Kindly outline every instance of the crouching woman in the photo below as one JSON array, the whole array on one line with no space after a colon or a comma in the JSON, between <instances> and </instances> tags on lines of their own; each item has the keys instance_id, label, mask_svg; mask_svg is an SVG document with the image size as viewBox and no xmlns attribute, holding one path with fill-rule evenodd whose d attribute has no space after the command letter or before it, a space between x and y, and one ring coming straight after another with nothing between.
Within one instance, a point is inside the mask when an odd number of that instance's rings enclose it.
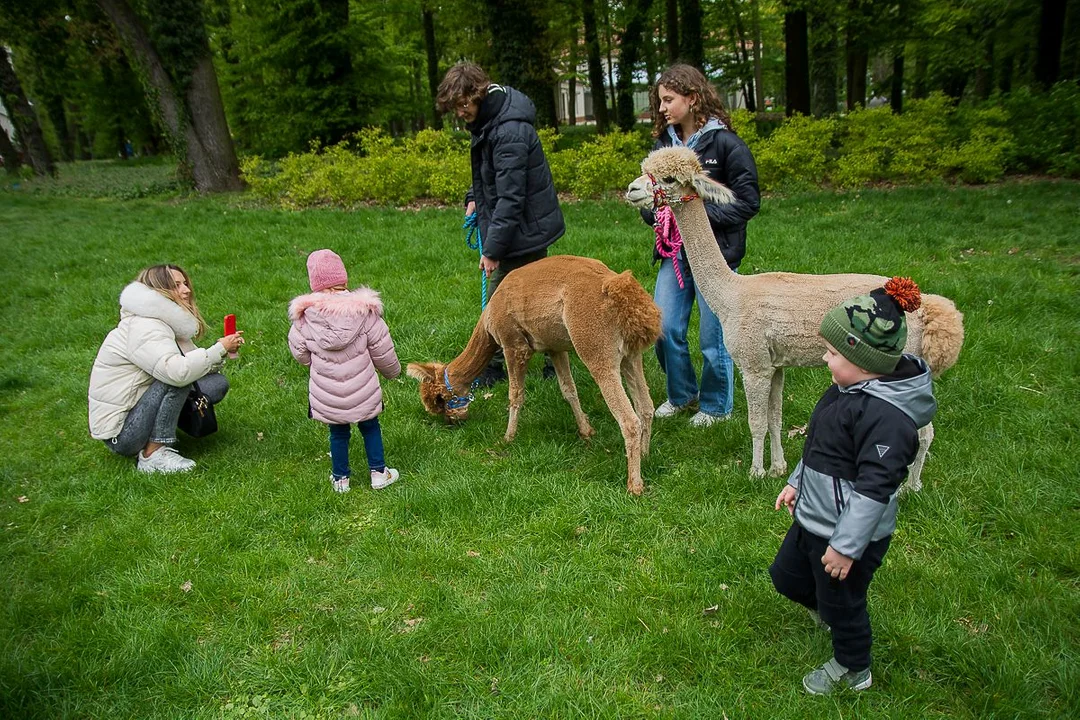
<instances>
[{"instance_id":1,"label":"crouching woman","mask_svg":"<svg viewBox=\"0 0 1080 720\"><path fill-rule=\"evenodd\" d=\"M220 372L228 353L234 353L243 342L242 332L222 337L208 349L198 348L192 341L207 329L197 307L188 274L175 265L158 265L145 269L120 294L120 322L103 341L91 370L89 390L89 424L91 437L103 441L110 450L125 457L138 456L137 469L147 473L171 473L193 469L195 462L178 454L171 446L176 442L178 418L192 383L198 381L200 389L214 405L223 399L229 387L227 379Z\"/></svg>"}]
</instances>

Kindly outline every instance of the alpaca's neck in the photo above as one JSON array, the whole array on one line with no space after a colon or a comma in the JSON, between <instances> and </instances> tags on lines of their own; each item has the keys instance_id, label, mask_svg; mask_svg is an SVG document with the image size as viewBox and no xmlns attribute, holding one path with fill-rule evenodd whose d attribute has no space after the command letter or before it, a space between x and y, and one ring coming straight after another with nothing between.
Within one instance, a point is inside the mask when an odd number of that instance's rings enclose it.
<instances>
[{"instance_id":1,"label":"alpaca's neck","mask_svg":"<svg viewBox=\"0 0 1080 720\"><path fill-rule=\"evenodd\" d=\"M466 391L473 380L477 378L493 357L498 346L487 330L487 315L490 308L490 304L482 314L464 350L446 366L448 379L452 387L456 390Z\"/></svg>"},{"instance_id":2,"label":"alpaca's neck","mask_svg":"<svg viewBox=\"0 0 1080 720\"><path fill-rule=\"evenodd\" d=\"M690 263L695 283L712 310L725 325L725 316L735 312L740 276L730 269L721 252L714 235L702 200L698 198L672 206L673 213L680 232L687 257Z\"/></svg>"}]
</instances>

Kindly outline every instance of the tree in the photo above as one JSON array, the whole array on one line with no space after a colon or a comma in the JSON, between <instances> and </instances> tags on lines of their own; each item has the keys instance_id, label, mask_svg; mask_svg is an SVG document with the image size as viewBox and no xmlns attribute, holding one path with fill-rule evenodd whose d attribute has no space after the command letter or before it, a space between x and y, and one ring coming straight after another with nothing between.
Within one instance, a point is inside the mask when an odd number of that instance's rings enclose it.
<instances>
[{"instance_id":1,"label":"tree","mask_svg":"<svg viewBox=\"0 0 1080 720\"><path fill-rule=\"evenodd\" d=\"M680 0L665 0L665 17L666 37L667 59L669 64L673 64L678 62L680 56L678 6Z\"/></svg>"},{"instance_id":2,"label":"tree","mask_svg":"<svg viewBox=\"0 0 1080 720\"><path fill-rule=\"evenodd\" d=\"M485 0L487 15L498 78L527 94L536 106L539 124L552 127L557 125L554 73L552 67L552 53L542 8L545 4L538 0L520 0L507 4L499 0Z\"/></svg>"},{"instance_id":3,"label":"tree","mask_svg":"<svg viewBox=\"0 0 1080 720\"><path fill-rule=\"evenodd\" d=\"M438 53L436 45L434 18L435 12L426 2L422 9L422 19L424 31L424 42L426 54L426 62L428 82L432 108L432 126L436 129L442 129L442 115L433 108L439 83L438 60Z\"/></svg>"},{"instance_id":4,"label":"tree","mask_svg":"<svg viewBox=\"0 0 1080 720\"><path fill-rule=\"evenodd\" d=\"M133 61L142 71L147 96L152 99L157 119L182 166L200 192L218 192L242 188L237 159L227 124L199 0L175 0L161 3L151 2L150 12L159 42L155 43L147 26L126 0L97 0L100 6L115 27Z\"/></svg>"},{"instance_id":5,"label":"tree","mask_svg":"<svg viewBox=\"0 0 1080 720\"><path fill-rule=\"evenodd\" d=\"M3 161L5 169L9 175L18 175L18 170L22 164L22 160L20 155L9 136L5 127L0 126L0 157Z\"/></svg>"},{"instance_id":6,"label":"tree","mask_svg":"<svg viewBox=\"0 0 1080 720\"><path fill-rule=\"evenodd\" d=\"M807 21L806 10L790 9L784 14L786 113L789 116L795 113L811 114L810 95Z\"/></svg>"},{"instance_id":7,"label":"tree","mask_svg":"<svg viewBox=\"0 0 1080 720\"><path fill-rule=\"evenodd\" d=\"M838 47L838 8L836 2L822 2L814 5L809 13L810 49L811 110L815 118L835 114L838 108L838 98L837 89L839 58Z\"/></svg>"},{"instance_id":8,"label":"tree","mask_svg":"<svg viewBox=\"0 0 1080 720\"><path fill-rule=\"evenodd\" d=\"M631 131L636 123L633 98L633 78L641 51L642 35L648 15L651 0L630 0L627 6L627 20L620 47L620 59L617 84L617 119L620 130Z\"/></svg>"},{"instance_id":9,"label":"tree","mask_svg":"<svg viewBox=\"0 0 1080 720\"><path fill-rule=\"evenodd\" d=\"M13 66L6 47L0 43L0 97L6 107L10 109L12 120L31 166L38 176L55 175L55 166L51 154L46 146L38 117L26 96L20 81Z\"/></svg>"},{"instance_id":10,"label":"tree","mask_svg":"<svg viewBox=\"0 0 1080 720\"><path fill-rule=\"evenodd\" d=\"M1044 88L1048 88L1057 81L1060 69L1060 61L1066 14L1066 0L1042 0L1041 7L1035 70L1035 81Z\"/></svg>"},{"instance_id":11,"label":"tree","mask_svg":"<svg viewBox=\"0 0 1080 720\"><path fill-rule=\"evenodd\" d=\"M680 22L679 35L681 61L703 70L704 66L703 13L700 0L679 0L680 12Z\"/></svg>"},{"instance_id":12,"label":"tree","mask_svg":"<svg viewBox=\"0 0 1080 720\"><path fill-rule=\"evenodd\" d=\"M593 111L598 133L603 134L607 133L609 122L607 108L597 27L597 23L594 0L582 0L582 14L587 57L590 91L593 103Z\"/></svg>"},{"instance_id":13,"label":"tree","mask_svg":"<svg viewBox=\"0 0 1080 720\"><path fill-rule=\"evenodd\" d=\"M866 35L869 22L862 0L848 0L847 21L845 33L847 107L849 111L866 104L867 79L867 70L869 59L869 49Z\"/></svg>"}]
</instances>

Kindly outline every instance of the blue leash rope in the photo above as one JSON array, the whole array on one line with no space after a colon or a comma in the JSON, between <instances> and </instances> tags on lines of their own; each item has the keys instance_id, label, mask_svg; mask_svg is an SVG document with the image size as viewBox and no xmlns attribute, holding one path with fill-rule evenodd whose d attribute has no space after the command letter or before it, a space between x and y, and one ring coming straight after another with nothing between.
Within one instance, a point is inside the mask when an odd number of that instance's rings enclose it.
<instances>
[{"instance_id":1,"label":"blue leash rope","mask_svg":"<svg viewBox=\"0 0 1080 720\"><path fill-rule=\"evenodd\" d=\"M478 223L477 215L475 212L466 216L462 228L466 230L466 243L469 249L478 250L482 257L482 241L481 232ZM487 297L487 274L481 269L482 288L481 297L481 307L482 311L486 307ZM475 232L475 242L472 240Z\"/></svg>"}]
</instances>

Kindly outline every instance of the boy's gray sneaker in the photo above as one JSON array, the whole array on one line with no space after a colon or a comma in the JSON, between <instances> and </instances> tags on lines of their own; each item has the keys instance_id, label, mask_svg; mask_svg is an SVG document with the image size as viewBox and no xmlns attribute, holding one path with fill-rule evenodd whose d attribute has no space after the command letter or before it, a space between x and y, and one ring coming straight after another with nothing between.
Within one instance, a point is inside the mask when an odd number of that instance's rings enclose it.
<instances>
[{"instance_id":1,"label":"boy's gray sneaker","mask_svg":"<svg viewBox=\"0 0 1080 720\"><path fill-rule=\"evenodd\" d=\"M864 690L872 685L872 676L869 668L859 671L850 671L832 658L821 666L804 676L803 683L805 690L812 695L827 695L839 688L846 688L856 691Z\"/></svg>"}]
</instances>

